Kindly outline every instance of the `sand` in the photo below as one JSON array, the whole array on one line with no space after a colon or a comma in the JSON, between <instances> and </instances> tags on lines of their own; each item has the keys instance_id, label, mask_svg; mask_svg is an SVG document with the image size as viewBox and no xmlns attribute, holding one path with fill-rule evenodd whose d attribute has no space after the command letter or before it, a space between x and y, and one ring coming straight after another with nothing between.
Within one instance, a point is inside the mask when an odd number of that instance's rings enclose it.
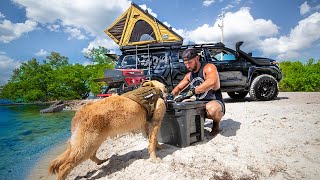
<instances>
[{"instance_id":1,"label":"sand","mask_svg":"<svg viewBox=\"0 0 320 180\"><path fill-rule=\"evenodd\" d=\"M194 179L313 179L320 179L320 93L291 93L281 92L276 100L263 102L253 101L248 97L240 101L231 100L225 93L226 113L221 122L221 133L214 137L209 136L211 121L207 119L205 123L205 140L181 149L171 145L165 145L165 149L158 151L159 162L154 162L148 159L147 140L140 134L132 134L105 141L98 151L98 157L111 159L99 166L89 160L76 167L69 175L68 179L165 179L175 180ZM28 179L48 179L46 170L50 159L63 150L60 145L41 160L31 173Z\"/></svg>"}]
</instances>

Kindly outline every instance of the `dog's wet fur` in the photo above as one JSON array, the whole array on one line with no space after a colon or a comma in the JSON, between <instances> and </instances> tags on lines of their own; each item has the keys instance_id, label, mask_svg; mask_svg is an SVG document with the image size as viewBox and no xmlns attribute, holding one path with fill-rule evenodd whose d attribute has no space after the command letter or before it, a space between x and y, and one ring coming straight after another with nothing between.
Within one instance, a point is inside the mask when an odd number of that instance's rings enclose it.
<instances>
[{"instance_id":1,"label":"dog's wet fur","mask_svg":"<svg viewBox=\"0 0 320 180\"><path fill-rule=\"evenodd\" d=\"M111 138L123 133L135 132L141 130L146 132L149 142L148 146L150 158L154 160L156 159L156 149L160 147L157 140L157 135L159 131L166 109L165 103L163 99L159 98L156 104L153 116L151 121L147 121L147 112L145 108L136 102L128 98L116 95L114 95L107 98L94 102L89 103L77 111L71 122L71 130L72 134L67 146L67 150L55 159L50 162L49 169L49 174L58 174L58 179L62 180L66 178L73 168L88 159L90 159L98 165L104 163L108 159L102 160L96 157L96 153L100 146L107 138ZM154 80L145 82L145 83L149 83L156 88L159 88L164 94L168 93L163 83Z\"/></svg>"}]
</instances>

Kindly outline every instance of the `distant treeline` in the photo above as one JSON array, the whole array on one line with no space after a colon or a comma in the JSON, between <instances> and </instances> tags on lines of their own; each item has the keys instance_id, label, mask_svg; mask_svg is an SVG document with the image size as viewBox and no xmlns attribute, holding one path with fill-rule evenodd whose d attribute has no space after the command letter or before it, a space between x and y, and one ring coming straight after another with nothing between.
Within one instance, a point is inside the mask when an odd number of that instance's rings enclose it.
<instances>
[{"instance_id":1,"label":"distant treeline","mask_svg":"<svg viewBox=\"0 0 320 180\"><path fill-rule=\"evenodd\" d=\"M25 62L18 68L13 71L13 74L7 84L4 85L0 95L0 99L7 99L16 102L28 102L45 101L60 100L83 99L88 97L90 92L95 93L99 93L101 84L92 81L97 78L103 77L104 70L107 69L114 68L114 61L105 55L110 52L106 48L98 47L100 48L90 50L85 56L91 61L92 65L70 64L68 58L56 52L53 52L40 63L37 59L33 58Z\"/></svg>"},{"instance_id":2,"label":"distant treeline","mask_svg":"<svg viewBox=\"0 0 320 180\"><path fill-rule=\"evenodd\" d=\"M320 90L320 58L316 63L311 57L306 64L304 64L298 61L294 62L290 61L281 62L280 67L282 71L284 77L282 81L281 81L279 85L280 91L289 91L287 92L295 91L299 91L312 92L316 91L319 92Z\"/></svg>"},{"instance_id":3,"label":"distant treeline","mask_svg":"<svg viewBox=\"0 0 320 180\"><path fill-rule=\"evenodd\" d=\"M97 95L100 91L103 84L94 82L94 79L103 77L104 70L114 68L115 62L105 54L109 54L109 51L102 47L90 50L85 56L93 63L90 65L74 64L70 64L67 57L63 56L56 52L53 52L40 63L37 59L33 58L24 63L17 69L15 69L13 74L8 83L4 85L0 93L0 99L5 99L17 102L29 102L44 101L59 100L82 99L87 98L90 92ZM280 67L283 73L283 78L279 85L281 91L320 91L320 59L315 64L314 59L310 59L306 64L304 64L298 61L297 62L287 61L280 63Z\"/></svg>"}]
</instances>

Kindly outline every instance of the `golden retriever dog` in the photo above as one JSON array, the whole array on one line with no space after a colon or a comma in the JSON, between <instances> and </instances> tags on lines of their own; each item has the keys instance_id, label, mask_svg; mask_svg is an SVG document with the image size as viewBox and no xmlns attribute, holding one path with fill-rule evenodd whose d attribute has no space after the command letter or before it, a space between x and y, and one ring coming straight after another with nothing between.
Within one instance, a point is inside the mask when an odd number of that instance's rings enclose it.
<instances>
[{"instance_id":1,"label":"golden retriever dog","mask_svg":"<svg viewBox=\"0 0 320 180\"><path fill-rule=\"evenodd\" d=\"M149 141L148 149L150 158L155 161L156 157L155 151L160 148L157 139L157 135L166 110L165 100L161 97L157 98L154 104L154 110L151 117L146 108L137 102L123 95L114 95L107 98L94 102L91 102L84 106L78 111L76 113L71 122L71 130L72 134L67 146L67 150L55 159L50 162L49 169L49 175L58 173L58 179L65 179L72 169L81 163L88 159L90 159L99 165L107 161L107 159L103 160L97 158L96 153L100 146L107 138L111 138L123 133L134 132L140 130L145 131ZM147 86L151 86L158 91L166 95L167 91L164 85L157 81L154 80L150 81L142 82L142 86L132 92Z\"/></svg>"}]
</instances>

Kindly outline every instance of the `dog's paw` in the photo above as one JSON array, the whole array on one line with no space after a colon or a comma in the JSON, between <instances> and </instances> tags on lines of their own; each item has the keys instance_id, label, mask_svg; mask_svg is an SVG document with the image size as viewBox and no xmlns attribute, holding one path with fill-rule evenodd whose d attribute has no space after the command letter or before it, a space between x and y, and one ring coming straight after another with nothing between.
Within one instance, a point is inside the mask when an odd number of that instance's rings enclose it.
<instances>
[{"instance_id":1,"label":"dog's paw","mask_svg":"<svg viewBox=\"0 0 320 180\"><path fill-rule=\"evenodd\" d=\"M157 150L165 149L166 148L164 144L157 144L156 149L157 147Z\"/></svg>"},{"instance_id":2,"label":"dog's paw","mask_svg":"<svg viewBox=\"0 0 320 180\"><path fill-rule=\"evenodd\" d=\"M109 158L102 160L99 159L96 163L98 165L100 165L109 160Z\"/></svg>"},{"instance_id":3,"label":"dog's paw","mask_svg":"<svg viewBox=\"0 0 320 180\"><path fill-rule=\"evenodd\" d=\"M99 165L100 165L107 161L108 160L105 160L101 161L98 163L96 164Z\"/></svg>"}]
</instances>

